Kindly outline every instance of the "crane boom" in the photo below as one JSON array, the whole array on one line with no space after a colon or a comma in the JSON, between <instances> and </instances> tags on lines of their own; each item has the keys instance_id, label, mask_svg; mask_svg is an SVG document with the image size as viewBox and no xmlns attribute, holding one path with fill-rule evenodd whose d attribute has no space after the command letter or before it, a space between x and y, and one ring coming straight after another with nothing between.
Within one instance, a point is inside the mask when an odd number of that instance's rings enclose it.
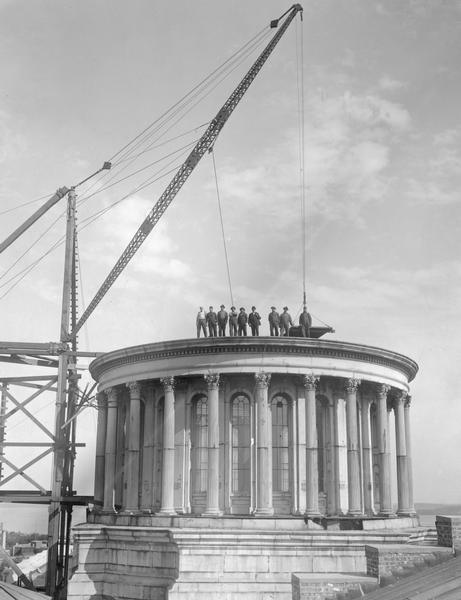
<instances>
[{"instance_id":1,"label":"crane boom","mask_svg":"<svg viewBox=\"0 0 461 600\"><path fill-rule=\"evenodd\" d=\"M66 186L58 189L54 195L50 198L32 215L0 244L0 254L7 248L21 235L29 228L47 211L68 193L69 190Z\"/></svg>"},{"instance_id":2,"label":"crane boom","mask_svg":"<svg viewBox=\"0 0 461 600\"><path fill-rule=\"evenodd\" d=\"M294 4L281 18L286 15L286 19L271 40L211 122L209 126L147 216L88 306L77 323L70 337L75 336L92 313L150 233L197 165L205 153L213 144L229 117L272 52L275 47L298 12L302 11L302 5ZM277 27L279 19L271 22L271 28Z\"/></svg>"}]
</instances>

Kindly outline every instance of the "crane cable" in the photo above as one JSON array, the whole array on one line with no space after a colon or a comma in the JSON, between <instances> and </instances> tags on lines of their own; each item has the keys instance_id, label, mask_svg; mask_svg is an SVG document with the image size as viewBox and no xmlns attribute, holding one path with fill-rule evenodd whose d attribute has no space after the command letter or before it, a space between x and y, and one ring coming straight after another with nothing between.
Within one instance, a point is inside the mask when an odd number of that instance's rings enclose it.
<instances>
[{"instance_id":1,"label":"crane cable","mask_svg":"<svg viewBox=\"0 0 461 600\"><path fill-rule=\"evenodd\" d=\"M304 51L302 17L301 12L301 22L299 40L298 39L298 26L296 26L296 46L297 68L297 89L298 111L298 137L299 151L300 189L301 217L302 257L303 302L303 309L307 306L306 280L307 276L307 236L306 205L305 180L305 154L304 150L305 144L305 117L304 94L304 63L303 59Z\"/></svg>"},{"instance_id":2,"label":"crane cable","mask_svg":"<svg viewBox=\"0 0 461 600\"><path fill-rule=\"evenodd\" d=\"M221 226L222 237L223 243L226 266L230 297L231 301L231 306L234 306L234 301L232 289L230 270L225 233L224 228L219 188L217 174L216 165L213 146L211 146L208 152L211 154L212 158L213 167L215 182L217 197L218 208Z\"/></svg>"}]
</instances>

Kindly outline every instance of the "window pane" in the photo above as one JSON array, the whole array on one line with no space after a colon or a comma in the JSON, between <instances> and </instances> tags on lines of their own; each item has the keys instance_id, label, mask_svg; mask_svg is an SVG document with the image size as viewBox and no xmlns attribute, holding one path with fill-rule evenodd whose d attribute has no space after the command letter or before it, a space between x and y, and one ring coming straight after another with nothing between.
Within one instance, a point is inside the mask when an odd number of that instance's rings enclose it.
<instances>
[{"instance_id":1,"label":"window pane","mask_svg":"<svg viewBox=\"0 0 461 600\"><path fill-rule=\"evenodd\" d=\"M279 492L289 492L289 437L288 414L288 400L282 396L275 396L272 400L271 404L272 414L272 462L273 490Z\"/></svg>"},{"instance_id":2,"label":"window pane","mask_svg":"<svg viewBox=\"0 0 461 600\"><path fill-rule=\"evenodd\" d=\"M193 421L192 444L192 455L191 459L192 467L192 484L194 492L206 492L207 488L208 452L208 425L207 400L205 396L200 396L193 404Z\"/></svg>"},{"instance_id":3,"label":"window pane","mask_svg":"<svg viewBox=\"0 0 461 600\"><path fill-rule=\"evenodd\" d=\"M250 493L251 459L250 434L250 406L249 399L245 396L238 396L233 400L232 407L232 491Z\"/></svg>"}]
</instances>

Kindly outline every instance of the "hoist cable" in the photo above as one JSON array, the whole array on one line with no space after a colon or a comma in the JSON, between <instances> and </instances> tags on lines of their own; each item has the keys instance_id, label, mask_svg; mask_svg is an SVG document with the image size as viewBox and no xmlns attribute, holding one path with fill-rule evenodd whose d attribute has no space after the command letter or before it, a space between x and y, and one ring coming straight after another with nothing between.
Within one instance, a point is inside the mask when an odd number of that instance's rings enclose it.
<instances>
[{"instance_id":1,"label":"hoist cable","mask_svg":"<svg viewBox=\"0 0 461 600\"><path fill-rule=\"evenodd\" d=\"M303 292L303 306L307 305L306 287L307 269L307 234L305 179L305 120L304 91L304 64L303 59L304 51L302 22L301 22L299 39L298 43L298 24L296 27L296 43L297 65L297 87L298 109L298 134L299 152L300 190L301 214L302 257L302 270Z\"/></svg>"},{"instance_id":2,"label":"hoist cable","mask_svg":"<svg viewBox=\"0 0 461 600\"><path fill-rule=\"evenodd\" d=\"M226 64L233 60L235 56L242 52L259 37L266 32L266 28L264 28L255 35L238 50L219 66L215 69L201 81L188 92L179 100L145 128L136 136L111 157L110 161L112 161L141 137L170 112L179 105L193 93L202 86L216 73L223 69Z\"/></svg>"},{"instance_id":3,"label":"hoist cable","mask_svg":"<svg viewBox=\"0 0 461 600\"><path fill-rule=\"evenodd\" d=\"M223 221L222 210L217 174L214 152L213 146L208 150L212 157L212 160L216 187L217 199L219 215L220 219L222 236L224 251L227 273L230 296L231 302L231 306L234 306L234 302L232 288L230 270L225 234Z\"/></svg>"},{"instance_id":4,"label":"hoist cable","mask_svg":"<svg viewBox=\"0 0 461 600\"><path fill-rule=\"evenodd\" d=\"M49 192L51 193L42 196L33 200L28 201L15 206L0 212L0 216L14 211L18 209L40 201L46 199L50 198L50 196L52 196L54 192Z\"/></svg>"},{"instance_id":5,"label":"hoist cable","mask_svg":"<svg viewBox=\"0 0 461 600\"><path fill-rule=\"evenodd\" d=\"M164 135L173 127L179 123L197 104L210 95L216 88L220 84L234 71L236 70L247 57L246 55L242 57L239 57L238 62L235 61L228 73L226 73L209 89L205 95L196 102L180 117L158 138L152 144L159 140ZM96 194L111 186L106 186L103 188L98 190L90 195L85 195L99 182L97 181L92 184L84 194L80 196L79 205L81 205ZM130 166L138 156L149 150L149 146L141 152L135 157L129 157L128 155L120 159L115 165L116 166L129 159L129 163L125 167L120 170L118 174L122 171ZM250 49L251 52L263 43L266 36L256 41ZM116 175L113 167L112 170L112 176L107 179L107 183L113 180ZM213 82L218 78L216 77L211 81ZM204 127L202 125L197 128Z\"/></svg>"},{"instance_id":6,"label":"hoist cable","mask_svg":"<svg viewBox=\"0 0 461 600\"><path fill-rule=\"evenodd\" d=\"M169 175L177 170L178 166L177 164L171 168L171 169L152 180L152 176L136 188L109 206L81 221L81 223L86 223L79 227L78 232L89 226L101 216L112 209L121 202L138 192L148 187L159 180ZM14 281L10 287L0 296L0 300L7 296L36 266L54 250L58 247L63 244L65 240L65 236L62 236L44 253L37 259L31 263L22 270L17 273L6 282L0 285L0 288L5 286L9 283ZM19 277L16 281L13 280Z\"/></svg>"}]
</instances>

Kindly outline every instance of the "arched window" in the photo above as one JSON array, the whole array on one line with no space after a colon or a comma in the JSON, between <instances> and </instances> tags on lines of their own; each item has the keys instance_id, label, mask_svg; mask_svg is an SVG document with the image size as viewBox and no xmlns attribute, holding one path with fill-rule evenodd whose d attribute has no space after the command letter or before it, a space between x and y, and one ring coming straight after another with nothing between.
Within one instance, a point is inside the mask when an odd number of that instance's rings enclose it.
<instances>
[{"instance_id":1,"label":"arched window","mask_svg":"<svg viewBox=\"0 0 461 600\"><path fill-rule=\"evenodd\" d=\"M289 492L289 408L287 399L281 395L277 395L271 400L272 418L272 467L273 491L278 492Z\"/></svg>"},{"instance_id":2,"label":"arched window","mask_svg":"<svg viewBox=\"0 0 461 600\"><path fill-rule=\"evenodd\" d=\"M318 454L317 458L318 462L318 489L319 493L327 493L327 460L328 441L329 437L328 432L328 400L323 397L318 397L316 400L317 435L318 441Z\"/></svg>"},{"instance_id":3,"label":"arched window","mask_svg":"<svg viewBox=\"0 0 461 600\"><path fill-rule=\"evenodd\" d=\"M378 427L378 418L377 405L373 402L370 406L370 427L371 435L372 457L372 483L373 505L376 512L379 512L380 508L380 456L378 442L379 438Z\"/></svg>"},{"instance_id":4,"label":"arched window","mask_svg":"<svg viewBox=\"0 0 461 600\"><path fill-rule=\"evenodd\" d=\"M250 424L250 402L248 397L244 395L237 395L232 402L232 493L250 493L251 470L251 447Z\"/></svg>"},{"instance_id":5,"label":"arched window","mask_svg":"<svg viewBox=\"0 0 461 600\"><path fill-rule=\"evenodd\" d=\"M193 399L192 408L193 429L192 434L192 453L191 457L192 473L192 489L194 493L207 492L208 449L208 409L206 396L201 395Z\"/></svg>"}]
</instances>

